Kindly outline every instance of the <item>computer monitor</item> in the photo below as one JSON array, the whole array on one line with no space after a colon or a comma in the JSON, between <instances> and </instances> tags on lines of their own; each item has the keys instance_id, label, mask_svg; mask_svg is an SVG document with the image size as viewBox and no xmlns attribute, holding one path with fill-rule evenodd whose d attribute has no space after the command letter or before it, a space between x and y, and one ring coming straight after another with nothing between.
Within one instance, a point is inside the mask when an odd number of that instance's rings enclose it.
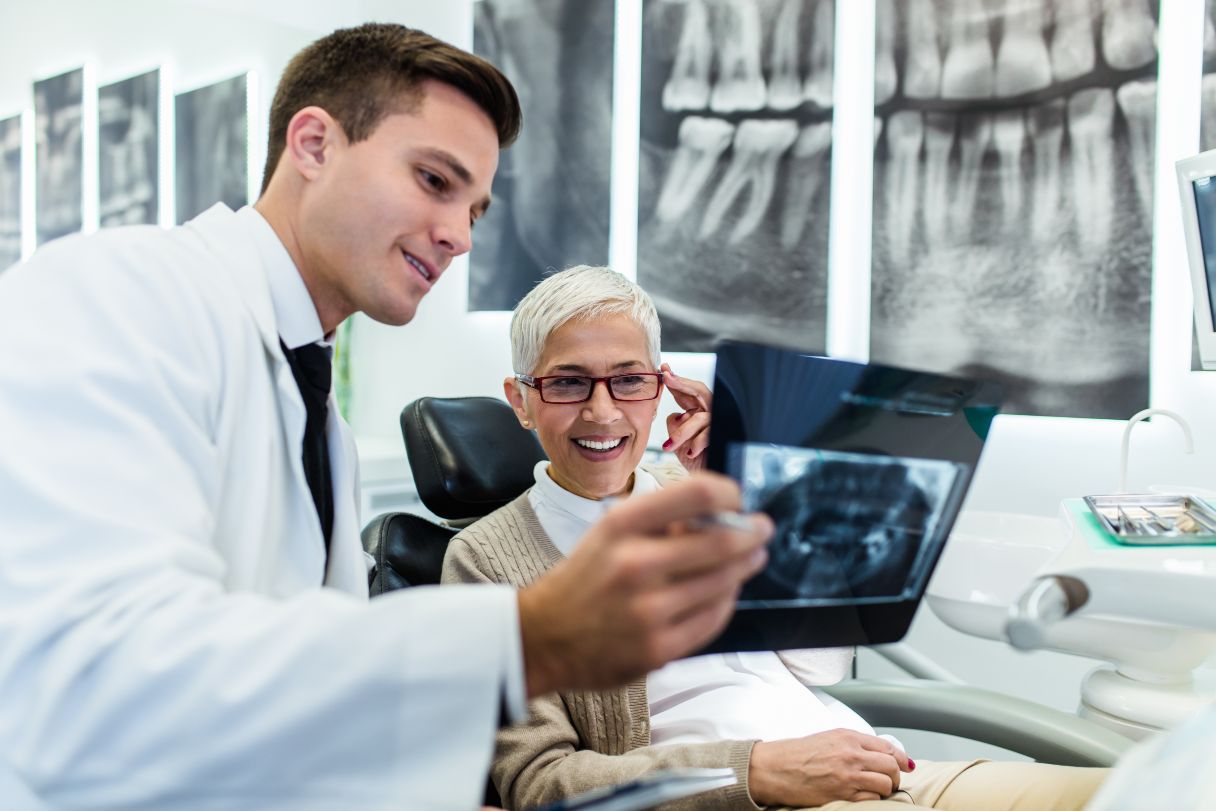
<instances>
[{"instance_id":1,"label":"computer monitor","mask_svg":"<svg viewBox=\"0 0 1216 811\"><path fill-rule=\"evenodd\" d=\"M1194 303L1194 320L1200 367L1205 370L1216 370L1216 149L1176 162Z\"/></svg>"}]
</instances>

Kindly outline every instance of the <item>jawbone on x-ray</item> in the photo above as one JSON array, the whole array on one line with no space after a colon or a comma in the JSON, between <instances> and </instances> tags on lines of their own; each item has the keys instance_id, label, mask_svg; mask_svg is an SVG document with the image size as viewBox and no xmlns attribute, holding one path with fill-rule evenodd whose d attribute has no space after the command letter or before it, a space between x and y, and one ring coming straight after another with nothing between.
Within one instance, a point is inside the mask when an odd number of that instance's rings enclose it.
<instances>
[{"instance_id":1,"label":"jawbone on x-ray","mask_svg":"<svg viewBox=\"0 0 1216 811\"><path fill-rule=\"evenodd\" d=\"M770 557L766 570L745 585L740 605L782 601L805 605L915 598L920 577L927 574L928 565L919 565L924 543L937 523L962 466L942 460L898 458L760 443L734 444L732 467L742 472L745 509L763 511L773 519L776 528L768 548Z\"/></svg>"}]
</instances>

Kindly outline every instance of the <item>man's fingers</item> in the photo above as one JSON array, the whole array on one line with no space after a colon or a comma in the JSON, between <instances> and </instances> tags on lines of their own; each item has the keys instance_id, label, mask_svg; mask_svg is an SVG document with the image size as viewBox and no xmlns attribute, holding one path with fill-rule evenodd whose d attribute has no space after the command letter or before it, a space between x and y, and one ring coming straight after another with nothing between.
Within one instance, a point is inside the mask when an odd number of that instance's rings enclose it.
<instances>
[{"instance_id":1,"label":"man's fingers","mask_svg":"<svg viewBox=\"0 0 1216 811\"><path fill-rule=\"evenodd\" d=\"M648 494L631 497L608 510L597 526L600 534L609 537L619 537L632 534L665 535L674 522L684 521L718 512L732 512L740 510L741 498L737 484L725 476L713 473L703 473Z\"/></svg>"},{"instance_id":2,"label":"man's fingers","mask_svg":"<svg viewBox=\"0 0 1216 811\"><path fill-rule=\"evenodd\" d=\"M676 581L714 572L727 566L755 566L762 561L764 547L772 532L772 522L767 516L760 514L746 516L751 529L736 529L711 525L700 529L689 529L657 542L649 540L634 544L629 548L630 569L647 581Z\"/></svg>"}]
</instances>

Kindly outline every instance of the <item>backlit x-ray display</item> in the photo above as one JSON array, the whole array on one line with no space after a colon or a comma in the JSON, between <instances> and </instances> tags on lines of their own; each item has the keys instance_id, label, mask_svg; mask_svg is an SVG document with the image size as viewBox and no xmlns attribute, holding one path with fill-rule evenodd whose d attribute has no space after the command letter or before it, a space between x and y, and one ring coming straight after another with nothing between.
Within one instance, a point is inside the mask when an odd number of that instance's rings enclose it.
<instances>
[{"instance_id":1,"label":"backlit x-ray display","mask_svg":"<svg viewBox=\"0 0 1216 811\"><path fill-rule=\"evenodd\" d=\"M826 341L828 243L834 78L835 0L644 0L643 9L637 255L637 278L654 300L663 325L664 348L679 351L708 351L723 336L822 351Z\"/></svg>"},{"instance_id":2,"label":"backlit x-ray display","mask_svg":"<svg viewBox=\"0 0 1216 811\"><path fill-rule=\"evenodd\" d=\"M80 231L83 221L83 124L84 70L79 69L34 83L36 145L36 228L38 244Z\"/></svg>"},{"instance_id":3,"label":"backlit x-ray display","mask_svg":"<svg viewBox=\"0 0 1216 811\"><path fill-rule=\"evenodd\" d=\"M1008 411L1021 414L1126 419L1148 405L1154 166L1157 95L1157 0L876 0L874 217L870 357L881 362L999 380L1005 385Z\"/></svg>"},{"instance_id":4,"label":"backlit x-ray display","mask_svg":"<svg viewBox=\"0 0 1216 811\"><path fill-rule=\"evenodd\" d=\"M158 155L159 129L159 71L152 71L98 88L98 121L99 219L102 227L132 224L153 224L157 223L159 199L158 191L159 175Z\"/></svg>"},{"instance_id":5,"label":"backlit x-ray display","mask_svg":"<svg viewBox=\"0 0 1216 811\"><path fill-rule=\"evenodd\" d=\"M708 467L740 481L745 509L766 512L775 524L766 568L744 584L736 613L725 631L704 652L822 647L897 641L906 632L956 518L1002 398L999 384L881 365L856 363L743 342L724 342L717 351Z\"/></svg>"},{"instance_id":6,"label":"backlit x-ray display","mask_svg":"<svg viewBox=\"0 0 1216 811\"><path fill-rule=\"evenodd\" d=\"M776 524L766 569L745 586L740 604L762 606L774 601L806 605L912 597L922 588L931 568L925 541L932 537L958 477L964 472L961 465L943 460L898 458L762 443L740 443L731 448L731 469L740 470L745 510L766 512Z\"/></svg>"},{"instance_id":7,"label":"backlit x-ray display","mask_svg":"<svg viewBox=\"0 0 1216 811\"><path fill-rule=\"evenodd\" d=\"M0 121L0 272L14 264L20 259L22 250L21 181L22 174L21 157L22 135L21 116L14 116Z\"/></svg>"}]
</instances>

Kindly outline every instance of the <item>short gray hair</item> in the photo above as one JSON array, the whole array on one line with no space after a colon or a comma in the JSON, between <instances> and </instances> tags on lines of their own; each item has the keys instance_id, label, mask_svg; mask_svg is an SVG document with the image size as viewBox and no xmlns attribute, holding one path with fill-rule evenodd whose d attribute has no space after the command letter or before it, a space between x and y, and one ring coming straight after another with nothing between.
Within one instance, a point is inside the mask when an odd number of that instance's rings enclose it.
<instances>
[{"instance_id":1,"label":"short gray hair","mask_svg":"<svg viewBox=\"0 0 1216 811\"><path fill-rule=\"evenodd\" d=\"M656 370L660 362L660 322L652 300L642 288L619 273L606 267L579 265L549 276L543 280L524 297L515 308L510 331L513 367L516 373L532 373L539 361L548 337L557 329L571 320L591 320L611 315L622 314L629 316L644 334L648 350Z\"/></svg>"}]
</instances>

